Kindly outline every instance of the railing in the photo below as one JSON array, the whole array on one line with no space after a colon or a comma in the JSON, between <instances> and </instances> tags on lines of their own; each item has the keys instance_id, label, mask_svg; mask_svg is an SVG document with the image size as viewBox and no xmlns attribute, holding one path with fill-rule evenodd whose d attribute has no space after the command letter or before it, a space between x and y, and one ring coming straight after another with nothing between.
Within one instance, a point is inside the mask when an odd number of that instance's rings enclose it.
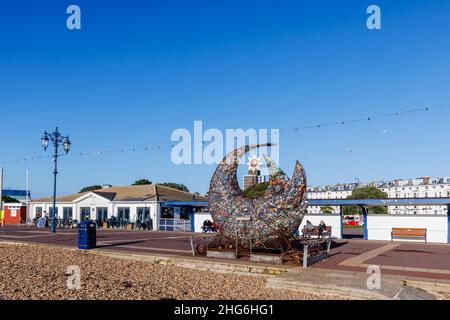
<instances>
[{"instance_id":1,"label":"railing","mask_svg":"<svg viewBox=\"0 0 450 320\"><path fill-rule=\"evenodd\" d=\"M163 218L165 219L160 219L159 226L159 230L162 231L173 231L190 232L192 231L191 220L177 219L167 219Z\"/></svg>"}]
</instances>

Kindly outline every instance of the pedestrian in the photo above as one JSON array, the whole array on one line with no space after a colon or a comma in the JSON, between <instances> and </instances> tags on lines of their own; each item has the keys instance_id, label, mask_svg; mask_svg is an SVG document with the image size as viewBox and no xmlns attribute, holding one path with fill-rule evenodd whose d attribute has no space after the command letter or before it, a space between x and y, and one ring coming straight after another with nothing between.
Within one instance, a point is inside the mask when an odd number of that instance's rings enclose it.
<instances>
[{"instance_id":1,"label":"pedestrian","mask_svg":"<svg viewBox=\"0 0 450 320\"><path fill-rule=\"evenodd\" d=\"M207 222L207 233L212 233L212 221L208 219Z\"/></svg>"},{"instance_id":2,"label":"pedestrian","mask_svg":"<svg viewBox=\"0 0 450 320\"><path fill-rule=\"evenodd\" d=\"M322 236L327 227L324 221L322 220L321 220L319 225L318 228L318 237L319 239L323 237Z\"/></svg>"},{"instance_id":3,"label":"pedestrian","mask_svg":"<svg viewBox=\"0 0 450 320\"><path fill-rule=\"evenodd\" d=\"M204 233L207 233L208 231L208 219L207 219L205 220L204 220L202 228Z\"/></svg>"}]
</instances>

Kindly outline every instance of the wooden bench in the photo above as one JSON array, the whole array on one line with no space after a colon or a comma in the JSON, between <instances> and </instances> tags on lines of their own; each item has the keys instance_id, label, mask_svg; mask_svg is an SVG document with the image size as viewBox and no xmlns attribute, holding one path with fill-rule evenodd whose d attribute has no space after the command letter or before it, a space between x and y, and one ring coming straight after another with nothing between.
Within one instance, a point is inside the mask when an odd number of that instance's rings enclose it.
<instances>
[{"instance_id":1,"label":"wooden bench","mask_svg":"<svg viewBox=\"0 0 450 320\"><path fill-rule=\"evenodd\" d=\"M303 229L303 236L306 238L311 238L311 236L317 236L318 238L319 232L319 228L318 226L314 226L313 230L309 231L306 230L306 225ZM332 228L331 226L326 226L326 227L322 234L322 237L326 236L329 237L331 236Z\"/></svg>"},{"instance_id":2,"label":"wooden bench","mask_svg":"<svg viewBox=\"0 0 450 320\"><path fill-rule=\"evenodd\" d=\"M411 238L423 238L426 244L427 242L427 229L421 228L392 228L391 237L391 241L394 241L394 237Z\"/></svg>"}]
</instances>

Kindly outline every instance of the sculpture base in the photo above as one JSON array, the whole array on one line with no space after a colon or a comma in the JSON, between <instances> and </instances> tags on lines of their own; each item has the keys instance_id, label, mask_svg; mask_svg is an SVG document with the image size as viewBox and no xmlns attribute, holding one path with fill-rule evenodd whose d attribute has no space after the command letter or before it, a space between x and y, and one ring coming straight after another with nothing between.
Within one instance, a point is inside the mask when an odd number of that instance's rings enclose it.
<instances>
[{"instance_id":1,"label":"sculpture base","mask_svg":"<svg viewBox=\"0 0 450 320\"><path fill-rule=\"evenodd\" d=\"M235 260L237 259L235 251L226 251L214 250L208 249L206 253L206 256L212 258L216 258L230 260Z\"/></svg>"},{"instance_id":2,"label":"sculpture base","mask_svg":"<svg viewBox=\"0 0 450 320\"><path fill-rule=\"evenodd\" d=\"M251 246L251 248L243 247L239 244L236 251L236 244L240 243L219 234L215 236L191 237L191 245L194 256L203 256L227 260L249 259L252 262L278 265L286 263L290 263L296 265L302 265L306 267L324 260L329 256L332 240L328 238L316 239L309 239L292 237L292 238L279 243L273 248Z\"/></svg>"},{"instance_id":3,"label":"sculpture base","mask_svg":"<svg viewBox=\"0 0 450 320\"><path fill-rule=\"evenodd\" d=\"M256 253L252 253L251 255L250 253L250 261L259 263L278 264L283 264L283 255L281 254L274 255L272 254Z\"/></svg>"}]
</instances>

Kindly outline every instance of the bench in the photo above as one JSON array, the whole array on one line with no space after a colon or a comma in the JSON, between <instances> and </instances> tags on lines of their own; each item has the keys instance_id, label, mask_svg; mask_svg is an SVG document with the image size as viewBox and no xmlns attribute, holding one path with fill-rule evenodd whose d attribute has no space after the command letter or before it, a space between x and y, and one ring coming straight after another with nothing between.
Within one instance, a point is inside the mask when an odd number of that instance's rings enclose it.
<instances>
[{"instance_id":1,"label":"bench","mask_svg":"<svg viewBox=\"0 0 450 320\"><path fill-rule=\"evenodd\" d=\"M423 238L426 244L427 242L427 229L421 228L392 228L391 237L391 241L394 241L394 237L411 238Z\"/></svg>"},{"instance_id":2,"label":"bench","mask_svg":"<svg viewBox=\"0 0 450 320\"><path fill-rule=\"evenodd\" d=\"M306 225L303 229L303 237L307 238L311 238L311 236L317 236L318 238L319 232L319 228L318 226L314 226L314 227L312 230L308 231ZM330 237L332 232L332 227L330 226L326 226L326 227L322 234L322 237Z\"/></svg>"}]
</instances>

